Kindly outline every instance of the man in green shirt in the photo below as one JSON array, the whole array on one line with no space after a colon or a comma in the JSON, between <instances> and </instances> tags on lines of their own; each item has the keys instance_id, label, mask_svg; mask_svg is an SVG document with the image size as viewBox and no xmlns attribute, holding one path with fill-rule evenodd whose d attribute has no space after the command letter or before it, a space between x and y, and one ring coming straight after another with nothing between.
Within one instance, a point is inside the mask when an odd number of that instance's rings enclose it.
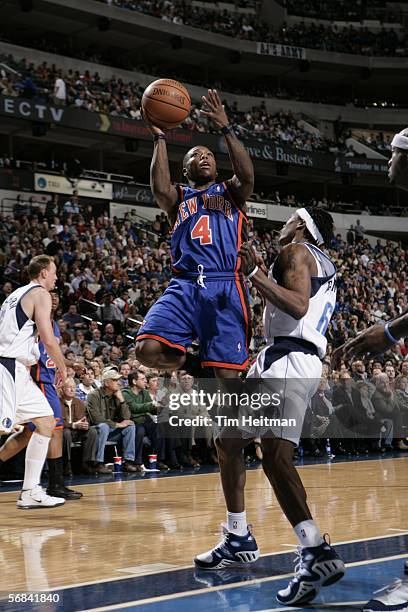
<instances>
[{"instance_id":1,"label":"man in green shirt","mask_svg":"<svg viewBox=\"0 0 408 612\"><path fill-rule=\"evenodd\" d=\"M130 410L132 420L138 429L143 428L143 435L148 436L154 449L157 454L159 469L170 469L164 462L165 456L165 439L159 435L157 419L157 406L147 390L147 382L145 374L140 371L130 372L128 378L129 384L128 388L123 389L122 393ZM139 452L137 448L135 462L137 466L142 464L142 446Z\"/></svg>"}]
</instances>

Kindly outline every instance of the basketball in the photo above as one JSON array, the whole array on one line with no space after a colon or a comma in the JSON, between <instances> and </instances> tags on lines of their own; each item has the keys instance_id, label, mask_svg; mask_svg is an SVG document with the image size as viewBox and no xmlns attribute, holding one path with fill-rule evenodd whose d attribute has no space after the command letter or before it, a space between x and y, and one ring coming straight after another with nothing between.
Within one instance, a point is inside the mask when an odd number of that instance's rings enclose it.
<instances>
[{"instance_id":1,"label":"basketball","mask_svg":"<svg viewBox=\"0 0 408 612\"><path fill-rule=\"evenodd\" d=\"M182 84L175 80L169 79L160 79L151 83L146 89L143 94L142 101L142 109L147 119L154 125L162 129L170 129L178 127L184 121L188 115L190 110L191 102L189 94L187 90Z\"/></svg>"}]
</instances>

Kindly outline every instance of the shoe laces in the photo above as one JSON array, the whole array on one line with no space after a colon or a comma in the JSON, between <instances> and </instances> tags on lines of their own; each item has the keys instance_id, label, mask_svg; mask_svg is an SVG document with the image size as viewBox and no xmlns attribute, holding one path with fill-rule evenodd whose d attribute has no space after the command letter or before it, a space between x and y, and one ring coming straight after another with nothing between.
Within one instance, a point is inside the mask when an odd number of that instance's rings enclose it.
<instances>
[{"instance_id":1,"label":"shoe laces","mask_svg":"<svg viewBox=\"0 0 408 612\"><path fill-rule=\"evenodd\" d=\"M295 565L294 571L295 575L295 578L300 575L301 575L303 567L303 565L302 546L301 548L300 546L295 548L294 553L296 558L292 561Z\"/></svg>"},{"instance_id":2,"label":"shoe laces","mask_svg":"<svg viewBox=\"0 0 408 612\"><path fill-rule=\"evenodd\" d=\"M223 536L218 543L215 548L216 549L221 549L229 543L231 533L227 531L223 533Z\"/></svg>"}]
</instances>

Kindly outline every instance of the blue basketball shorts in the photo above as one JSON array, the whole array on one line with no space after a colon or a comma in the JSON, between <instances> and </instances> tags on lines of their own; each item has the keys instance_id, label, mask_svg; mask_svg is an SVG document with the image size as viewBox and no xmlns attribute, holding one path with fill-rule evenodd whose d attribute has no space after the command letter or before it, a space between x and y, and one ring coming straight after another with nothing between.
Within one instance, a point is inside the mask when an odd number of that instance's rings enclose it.
<instances>
[{"instance_id":1,"label":"blue basketball shorts","mask_svg":"<svg viewBox=\"0 0 408 612\"><path fill-rule=\"evenodd\" d=\"M195 339L199 339L202 365L239 370L244 370L249 362L248 350L250 339L250 316L248 292L243 280L238 274L212 274L207 272L202 287L197 282L197 275L185 275L173 278L164 293L148 312L135 340L153 339L184 353Z\"/></svg>"},{"instance_id":2,"label":"blue basketball shorts","mask_svg":"<svg viewBox=\"0 0 408 612\"><path fill-rule=\"evenodd\" d=\"M63 429L64 425L64 422L62 418L62 410L60 400L56 390L55 385L49 383L37 382L36 383L46 398L52 409L56 420L56 429ZM35 429L35 425L29 422L29 427L33 432Z\"/></svg>"}]
</instances>

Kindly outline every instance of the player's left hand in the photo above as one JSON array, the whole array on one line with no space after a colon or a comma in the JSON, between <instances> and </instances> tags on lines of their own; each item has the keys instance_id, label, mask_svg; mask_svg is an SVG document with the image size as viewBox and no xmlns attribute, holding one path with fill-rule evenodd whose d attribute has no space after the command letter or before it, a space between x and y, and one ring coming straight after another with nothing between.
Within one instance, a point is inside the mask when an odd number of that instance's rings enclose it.
<instances>
[{"instance_id":1,"label":"player's left hand","mask_svg":"<svg viewBox=\"0 0 408 612\"><path fill-rule=\"evenodd\" d=\"M332 364L334 368L343 359L350 359L363 356L369 353L373 356L384 352L393 346L393 344L387 337L384 330L384 326L380 324L376 324L360 333L353 339L338 348L333 352L332 359Z\"/></svg>"},{"instance_id":2,"label":"player's left hand","mask_svg":"<svg viewBox=\"0 0 408 612\"><path fill-rule=\"evenodd\" d=\"M240 271L246 276L252 272L257 265L257 259L256 254L250 242L246 242L242 244L238 254L241 259Z\"/></svg>"},{"instance_id":3,"label":"player's left hand","mask_svg":"<svg viewBox=\"0 0 408 612\"><path fill-rule=\"evenodd\" d=\"M228 126L229 123L228 118L217 91L214 89L208 89L208 96L202 96L202 100L204 105L204 108L200 110L200 114L210 119L214 123L217 128L222 128Z\"/></svg>"},{"instance_id":4,"label":"player's left hand","mask_svg":"<svg viewBox=\"0 0 408 612\"><path fill-rule=\"evenodd\" d=\"M55 378L55 386L58 392L60 390L67 379L67 369L65 368L59 368L56 373Z\"/></svg>"}]
</instances>

